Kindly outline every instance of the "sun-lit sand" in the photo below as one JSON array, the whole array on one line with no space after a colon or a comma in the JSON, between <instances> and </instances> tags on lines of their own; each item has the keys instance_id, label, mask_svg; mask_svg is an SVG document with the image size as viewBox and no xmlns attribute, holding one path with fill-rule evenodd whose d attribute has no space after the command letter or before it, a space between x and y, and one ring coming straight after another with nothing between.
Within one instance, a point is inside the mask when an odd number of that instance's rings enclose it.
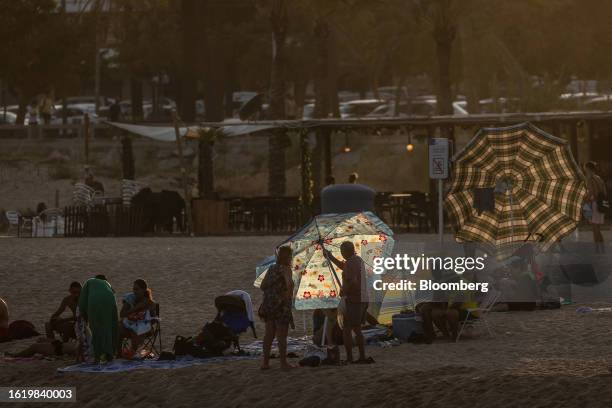
<instances>
[{"instance_id":1,"label":"sun-lit sand","mask_svg":"<svg viewBox=\"0 0 612 408\"><path fill-rule=\"evenodd\" d=\"M375 365L365 366L299 368L286 373L278 369L278 361L273 361L273 370L261 373L258 360L231 361L175 370L148 370L111 374L59 374L56 369L70 364L71 360L11 362L0 360L0 386L77 386L78 405L93 407L118 407L125 406L160 407L217 406L221 407L280 406L312 407L316 406L497 407L612 407L612 380L607 367L612 364L612 312L580 315L575 312L576 306L565 306L561 310L491 314L495 338L476 335L456 343L438 341L432 345L405 344L391 348L369 347L368 352L377 360ZM255 266L283 237L254 237L82 239L0 239L0 294L9 304L11 319L29 319L42 331L44 322L54 310L72 280L83 280L98 273L105 273L119 295L129 291L133 280L141 276L148 281L161 305L164 347L170 350L175 334L192 335L216 314L212 298L231 289L243 289L250 292L257 307L261 299L259 290L252 287ZM33 340L0 344L0 352L19 350ZM296 313L297 329L292 335L303 335L302 314ZM398 236L399 251L408 237ZM241 343L252 341L248 332ZM263 326L258 322L258 334L263 335Z\"/></svg>"}]
</instances>

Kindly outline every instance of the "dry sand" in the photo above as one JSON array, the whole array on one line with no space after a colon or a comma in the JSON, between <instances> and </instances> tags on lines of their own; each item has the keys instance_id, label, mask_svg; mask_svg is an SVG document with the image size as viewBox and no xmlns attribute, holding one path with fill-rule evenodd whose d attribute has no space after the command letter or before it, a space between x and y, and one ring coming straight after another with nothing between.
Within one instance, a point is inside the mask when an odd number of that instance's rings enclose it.
<instances>
[{"instance_id":1,"label":"dry sand","mask_svg":"<svg viewBox=\"0 0 612 408\"><path fill-rule=\"evenodd\" d=\"M183 407L320 406L497 407L612 407L612 380L607 367L612 364L612 312L578 315L573 306L550 311L503 313L493 313L491 317L496 337L476 336L454 343L439 341L431 345L404 344L393 348L368 347L368 351L378 362L370 366L300 368L287 372L279 370L277 361L273 361L273 370L261 373L258 360L233 361L175 370L148 370L111 374L58 374L56 368L71 364L69 360L19 362L0 361L0 386L77 386L78 407ZM252 293L257 306L261 299L259 291L253 288L254 267L282 237L91 239L0 239L0 294L9 304L11 319L30 319L40 329L65 293L70 280L83 280L97 273L105 273L119 294L129 291L132 281L139 276L148 280L161 307L165 347L169 348L175 334L192 335L215 314L213 297L232 289L244 289ZM32 342L28 340L0 345L0 352L17 350ZM301 316L297 313L298 330L291 335L302 335ZM242 337L243 344L251 341L251 334ZM263 327L258 323L258 332L263 335ZM399 246L406 240L400 235Z\"/></svg>"}]
</instances>

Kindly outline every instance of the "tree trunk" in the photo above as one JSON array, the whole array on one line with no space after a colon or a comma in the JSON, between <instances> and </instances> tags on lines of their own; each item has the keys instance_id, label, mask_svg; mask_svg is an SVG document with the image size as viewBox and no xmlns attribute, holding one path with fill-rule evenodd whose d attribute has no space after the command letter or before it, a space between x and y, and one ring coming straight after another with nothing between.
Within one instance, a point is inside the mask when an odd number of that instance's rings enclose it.
<instances>
[{"instance_id":1,"label":"tree trunk","mask_svg":"<svg viewBox=\"0 0 612 408\"><path fill-rule=\"evenodd\" d=\"M308 140L308 135L306 131L302 130L300 134L301 171L301 194L300 199L302 211L301 216L302 223L307 222L313 214L313 183L312 176L311 155Z\"/></svg>"},{"instance_id":2,"label":"tree trunk","mask_svg":"<svg viewBox=\"0 0 612 408\"><path fill-rule=\"evenodd\" d=\"M24 123L27 110L28 99L21 95L20 94L19 101L18 110L17 114L16 123L17 124L23 125Z\"/></svg>"},{"instance_id":3,"label":"tree trunk","mask_svg":"<svg viewBox=\"0 0 612 408\"><path fill-rule=\"evenodd\" d=\"M210 4L206 1L197 1L197 15L204 20L204 26L199 30L200 58L196 59L204 84L205 120L209 122L221 122L224 118L224 106L223 101L224 95L223 54L223 45L220 40L221 37L219 33L214 37L210 34L217 31L217 27L212 25L214 20L211 16ZM214 198L214 168L213 141L210 135L200 137L198 149L199 158L198 163L198 186L201 198Z\"/></svg>"},{"instance_id":4,"label":"tree trunk","mask_svg":"<svg viewBox=\"0 0 612 408\"><path fill-rule=\"evenodd\" d=\"M441 21L434 29L434 37L436 45L436 52L438 64L438 81L437 110L439 115L453 115L453 106L451 70L451 63L452 47L455 36L455 27L448 23Z\"/></svg>"},{"instance_id":5,"label":"tree trunk","mask_svg":"<svg viewBox=\"0 0 612 408\"><path fill-rule=\"evenodd\" d=\"M182 64L181 87L181 99L179 102L179 115L183 122L194 122L196 113L195 106L197 82L197 65L194 60L198 53L197 40L198 20L196 12L196 0L181 0L181 7L182 45Z\"/></svg>"},{"instance_id":6,"label":"tree trunk","mask_svg":"<svg viewBox=\"0 0 612 408\"><path fill-rule=\"evenodd\" d=\"M199 162L198 171L198 190L201 198L210 198L214 196L214 172L213 149L213 143L209 137L201 135L199 140L198 147Z\"/></svg>"},{"instance_id":7,"label":"tree trunk","mask_svg":"<svg viewBox=\"0 0 612 408\"><path fill-rule=\"evenodd\" d=\"M132 139L128 135L122 137L121 141L122 147L122 161L123 179L130 180L135 180L135 167L133 150Z\"/></svg>"},{"instance_id":8,"label":"tree trunk","mask_svg":"<svg viewBox=\"0 0 612 408\"><path fill-rule=\"evenodd\" d=\"M320 17L315 23L314 36L316 42L315 71L314 75L315 87L315 101L314 118L336 117L340 117L337 89L337 64L338 66L335 37L327 21ZM331 133L327 130L317 129L317 145L313 155L313 171L315 191L319 191L322 185L322 165L325 178L332 175L331 150Z\"/></svg>"},{"instance_id":9,"label":"tree trunk","mask_svg":"<svg viewBox=\"0 0 612 408\"><path fill-rule=\"evenodd\" d=\"M132 76L130 80L131 105L132 115L132 121L138 121L143 119L143 94L142 83L139 79L134 76Z\"/></svg>"},{"instance_id":10,"label":"tree trunk","mask_svg":"<svg viewBox=\"0 0 612 408\"><path fill-rule=\"evenodd\" d=\"M286 4L286 0L272 0L270 20L272 35L272 60L270 90L270 98L269 119L282 119L286 118L285 105L286 82L285 78L286 62L286 37L288 22ZM285 150L288 144L287 137L284 130L280 129L272 132L268 139L269 154L268 173L268 191L270 196L283 196L286 192L286 165Z\"/></svg>"}]
</instances>

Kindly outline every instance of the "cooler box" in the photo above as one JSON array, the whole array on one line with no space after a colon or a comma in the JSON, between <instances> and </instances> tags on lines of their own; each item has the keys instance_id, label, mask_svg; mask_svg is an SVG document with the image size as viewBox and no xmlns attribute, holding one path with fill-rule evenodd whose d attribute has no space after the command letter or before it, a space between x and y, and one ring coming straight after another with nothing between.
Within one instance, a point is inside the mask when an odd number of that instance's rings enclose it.
<instances>
[{"instance_id":1,"label":"cooler box","mask_svg":"<svg viewBox=\"0 0 612 408\"><path fill-rule=\"evenodd\" d=\"M413 312L402 314L396 314L392 316L392 328L394 336L401 341L408 341L411 336L415 334L423 334L422 320L420 316Z\"/></svg>"}]
</instances>

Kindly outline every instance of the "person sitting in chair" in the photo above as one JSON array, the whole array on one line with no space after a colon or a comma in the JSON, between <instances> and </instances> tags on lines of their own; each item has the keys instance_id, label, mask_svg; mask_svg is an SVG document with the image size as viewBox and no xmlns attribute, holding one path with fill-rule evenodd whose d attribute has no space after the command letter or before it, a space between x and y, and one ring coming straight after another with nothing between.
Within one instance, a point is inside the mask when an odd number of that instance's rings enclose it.
<instances>
[{"instance_id":1,"label":"person sitting in chair","mask_svg":"<svg viewBox=\"0 0 612 408\"><path fill-rule=\"evenodd\" d=\"M124 296L122 308L120 312L119 336L120 340L128 338L131 339L131 350L134 354L143 342L146 336L151 330L151 322L155 312L155 303L152 296L152 291L148 286L147 282L142 279L136 279L133 285L133 292Z\"/></svg>"},{"instance_id":2,"label":"person sitting in chair","mask_svg":"<svg viewBox=\"0 0 612 408\"><path fill-rule=\"evenodd\" d=\"M73 281L69 287L69 295L63 298L63 299L57 310L52 315L49 322L45 324L46 337L54 341L56 331L59 335L65 343L70 339L75 337L74 326L76 318L76 310L82 286L79 282ZM69 317L62 318L60 317L68 307L71 313Z\"/></svg>"}]
</instances>

